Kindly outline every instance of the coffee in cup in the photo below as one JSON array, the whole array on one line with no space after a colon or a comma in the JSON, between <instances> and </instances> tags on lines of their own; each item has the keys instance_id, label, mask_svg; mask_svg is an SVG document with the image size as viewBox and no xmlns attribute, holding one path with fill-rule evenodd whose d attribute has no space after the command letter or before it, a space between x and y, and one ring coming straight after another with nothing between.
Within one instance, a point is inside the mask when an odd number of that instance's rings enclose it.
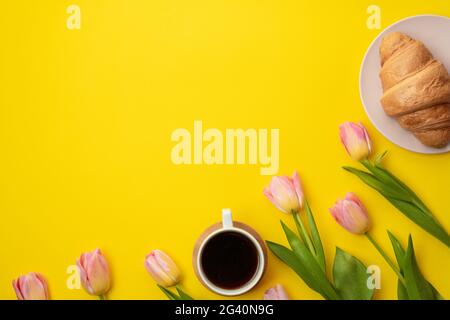
<instances>
[{"instance_id":1,"label":"coffee in cup","mask_svg":"<svg viewBox=\"0 0 450 320\"><path fill-rule=\"evenodd\" d=\"M259 281L264 273L267 259L267 253L263 241L257 233L247 225L239 222L233 222L230 209L224 209L222 213L222 223L214 225L209 228L200 236L195 247L193 258L194 268L199 279L209 289L219 294L230 296L242 294L252 289Z\"/></svg>"}]
</instances>

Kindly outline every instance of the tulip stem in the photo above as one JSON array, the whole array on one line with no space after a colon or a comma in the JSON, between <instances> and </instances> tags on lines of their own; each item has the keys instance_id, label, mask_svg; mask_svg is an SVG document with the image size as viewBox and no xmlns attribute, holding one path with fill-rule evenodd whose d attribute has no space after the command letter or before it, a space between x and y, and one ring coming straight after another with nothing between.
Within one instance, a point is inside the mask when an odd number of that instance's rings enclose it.
<instances>
[{"instance_id":1,"label":"tulip stem","mask_svg":"<svg viewBox=\"0 0 450 320\"><path fill-rule=\"evenodd\" d=\"M306 241L307 247L308 245L309 250L317 260L317 257L315 249L308 234L304 225L301 219L299 214L297 212L293 212L293 216L295 220L298 224L300 226L301 232L303 235L303 237Z\"/></svg>"},{"instance_id":2,"label":"tulip stem","mask_svg":"<svg viewBox=\"0 0 450 320\"><path fill-rule=\"evenodd\" d=\"M399 269L396 265L387 254L369 233L365 233L365 235L368 239L373 245L385 260L392 269L397 275L400 281L405 285L405 281L404 278Z\"/></svg>"},{"instance_id":3,"label":"tulip stem","mask_svg":"<svg viewBox=\"0 0 450 320\"><path fill-rule=\"evenodd\" d=\"M98 296L100 300L107 300L105 295L100 295Z\"/></svg>"}]
</instances>

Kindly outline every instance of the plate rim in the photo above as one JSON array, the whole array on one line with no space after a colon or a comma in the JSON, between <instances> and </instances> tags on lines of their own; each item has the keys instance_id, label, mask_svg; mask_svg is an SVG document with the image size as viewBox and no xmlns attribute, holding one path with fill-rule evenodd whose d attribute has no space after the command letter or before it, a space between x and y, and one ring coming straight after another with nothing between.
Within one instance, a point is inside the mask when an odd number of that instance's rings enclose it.
<instances>
[{"instance_id":1,"label":"plate rim","mask_svg":"<svg viewBox=\"0 0 450 320\"><path fill-rule=\"evenodd\" d=\"M371 41L365 52L362 60L360 64L359 81L359 96L365 112L371 123L377 130L382 136L395 145L405 150L419 154L432 155L446 154L450 152L450 147L445 148L440 150L436 148L436 152L431 152L421 151L415 150L411 148L403 146L395 142L382 131L379 127L377 123L373 119L368 111L366 104L364 102L362 91L362 87L363 67L365 63L370 50L379 39L388 29L406 21L419 18L427 17L442 18L450 20L450 17L445 16L436 14L419 14L417 15L409 16L401 19L389 25L380 31L378 35Z\"/></svg>"}]
</instances>

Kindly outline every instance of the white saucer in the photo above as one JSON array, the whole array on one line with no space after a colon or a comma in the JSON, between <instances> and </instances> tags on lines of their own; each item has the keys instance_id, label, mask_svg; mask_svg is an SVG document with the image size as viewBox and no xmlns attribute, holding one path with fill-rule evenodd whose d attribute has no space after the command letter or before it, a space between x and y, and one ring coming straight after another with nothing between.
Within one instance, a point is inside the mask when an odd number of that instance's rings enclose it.
<instances>
[{"instance_id":1,"label":"white saucer","mask_svg":"<svg viewBox=\"0 0 450 320\"><path fill-rule=\"evenodd\" d=\"M361 66L360 79L360 92L362 103L367 114L372 123L388 140L401 147L414 152L429 154L445 153L450 151L450 143L447 147L439 149L428 147L422 144L415 138L413 134L401 128L395 119L390 117L385 114L381 105L380 100L382 93L382 89L379 77L380 65L379 49L382 37L391 32L402 32L413 38L423 42L437 60L440 60L450 72L450 18L441 16L429 15L421 15L407 18L399 21L393 24L380 33L370 46L366 53Z\"/></svg>"}]
</instances>

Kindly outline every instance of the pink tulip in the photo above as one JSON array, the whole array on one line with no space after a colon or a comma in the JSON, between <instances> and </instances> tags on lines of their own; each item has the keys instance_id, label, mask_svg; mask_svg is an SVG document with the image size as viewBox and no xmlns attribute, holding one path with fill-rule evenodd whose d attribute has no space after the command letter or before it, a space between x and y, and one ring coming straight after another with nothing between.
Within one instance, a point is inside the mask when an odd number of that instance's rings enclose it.
<instances>
[{"instance_id":1,"label":"pink tulip","mask_svg":"<svg viewBox=\"0 0 450 320\"><path fill-rule=\"evenodd\" d=\"M48 300L49 298L48 286L46 281L43 276L37 273L32 272L17 278L19 279L13 280L12 284L15 291L16 295L19 300Z\"/></svg>"},{"instance_id":2,"label":"pink tulip","mask_svg":"<svg viewBox=\"0 0 450 320\"><path fill-rule=\"evenodd\" d=\"M264 293L264 300L289 300L289 298L282 285L278 284L276 286L269 289Z\"/></svg>"},{"instance_id":3,"label":"pink tulip","mask_svg":"<svg viewBox=\"0 0 450 320\"><path fill-rule=\"evenodd\" d=\"M180 272L177 266L171 258L161 250L153 250L146 256L145 261L145 267L149 273L158 284L164 287L170 287L175 285L179 282L180 278Z\"/></svg>"},{"instance_id":4,"label":"pink tulip","mask_svg":"<svg viewBox=\"0 0 450 320\"><path fill-rule=\"evenodd\" d=\"M341 141L346 149L351 158L357 161L365 159L370 155L371 149L371 141L367 131L364 126L360 123L358 124L350 122L344 122L340 127L340 137Z\"/></svg>"},{"instance_id":5,"label":"pink tulip","mask_svg":"<svg viewBox=\"0 0 450 320\"><path fill-rule=\"evenodd\" d=\"M357 196L353 193L347 193L344 200L338 200L335 205L331 208L329 210L332 215L337 222L344 228L350 232L356 234L365 234L369 230L370 226L370 221L366 210L364 206Z\"/></svg>"},{"instance_id":6,"label":"pink tulip","mask_svg":"<svg viewBox=\"0 0 450 320\"><path fill-rule=\"evenodd\" d=\"M108 264L106 260L99 249L94 250L94 251L82 254L76 263L79 269L80 275L81 283L83 287L89 294L102 297L109 291L110 287L110 274Z\"/></svg>"},{"instance_id":7,"label":"pink tulip","mask_svg":"<svg viewBox=\"0 0 450 320\"><path fill-rule=\"evenodd\" d=\"M263 194L280 210L285 213L289 213L296 212L300 211L303 205L303 193L301 187L300 180L297 172L294 172L292 178L285 176L273 177L268 187L264 188Z\"/></svg>"}]
</instances>

